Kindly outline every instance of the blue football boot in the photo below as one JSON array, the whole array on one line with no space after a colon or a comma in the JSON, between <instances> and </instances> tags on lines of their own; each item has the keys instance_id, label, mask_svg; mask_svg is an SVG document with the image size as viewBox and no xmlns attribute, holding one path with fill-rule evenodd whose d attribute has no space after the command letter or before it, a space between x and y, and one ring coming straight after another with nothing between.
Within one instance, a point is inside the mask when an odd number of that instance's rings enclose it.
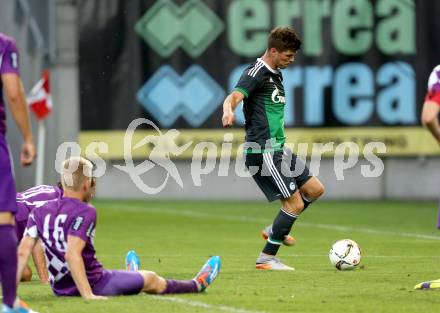
<instances>
[{"instance_id":1,"label":"blue football boot","mask_svg":"<svg viewBox=\"0 0 440 313\"><path fill-rule=\"evenodd\" d=\"M132 250L128 252L125 260L126 268L127 271L138 271L140 266L140 262L138 257L135 251L133 250Z\"/></svg>"},{"instance_id":2,"label":"blue football boot","mask_svg":"<svg viewBox=\"0 0 440 313\"><path fill-rule=\"evenodd\" d=\"M15 310L4 304L2 306L2 311L0 312L5 313L14 313L15 311Z\"/></svg>"},{"instance_id":3,"label":"blue football boot","mask_svg":"<svg viewBox=\"0 0 440 313\"><path fill-rule=\"evenodd\" d=\"M221 267L221 263L220 256L214 256L208 259L208 260L201 269L194 279L196 281L200 288L200 292L204 291L214 280L217 276L219 272Z\"/></svg>"},{"instance_id":4,"label":"blue football boot","mask_svg":"<svg viewBox=\"0 0 440 313\"><path fill-rule=\"evenodd\" d=\"M3 305L2 309L2 313L39 313L29 308L29 307L24 301L20 300L18 302L18 305L13 309L9 307L4 304Z\"/></svg>"}]
</instances>

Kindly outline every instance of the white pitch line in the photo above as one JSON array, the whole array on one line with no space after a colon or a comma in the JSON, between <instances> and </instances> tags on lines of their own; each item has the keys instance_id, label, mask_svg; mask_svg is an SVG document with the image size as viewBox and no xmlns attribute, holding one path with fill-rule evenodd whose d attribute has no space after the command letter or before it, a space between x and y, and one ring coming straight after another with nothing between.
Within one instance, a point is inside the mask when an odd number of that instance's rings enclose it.
<instances>
[{"instance_id":1,"label":"white pitch line","mask_svg":"<svg viewBox=\"0 0 440 313\"><path fill-rule=\"evenodd\" d=\"M269 312L258 311L254 311L238 308L222 305L217 305L205 303L206 302L195 301L184 299L173 297L164 296L166 297L158 296L156 296L155 299L163 301L168 302L183 304L189 306L198 307L207 309L212 310L217 310L234 313L267 313Z\"/></svg>"},{"instance_id":2,"label":"white pitch line","mask_svg":"<svg viewBox=\"0 0 440 313\"><path fill-rule=\"evenodd\" d=\"M359 232L370 234L379 235L390 235L397 236L414 238L421 239L440 240L440 236L430 235L415 233L400 232L381 230L377 230L366 228L356 228L343 226L324 224L311 223L305 222L301 222L301 226L317 228L323 229L327 229L340 231Z\"/></svg>"},{"instance_id":3,"label":"white pitch line","mask_svg":"<svg viewBox=\"0 0 440 313\"><path fill-rule=\"evenodd\" d=\"M364 255L362 256L370 259L371 258L396 258L401 259L399 258L412 259L440 259L440 254L439 256L435 256L429 255L431 256L421 255L417 256L397 255L373 255L367 254L369 255ZM300 254L302 255L294 254L285 254L283 255L288 257L303 258L309 258L314 257L312 258L321 257L328 257L328 254Z\"/></svg>"},{"instance_id":4,"label":"white pitch line","mask_svg":"<svg viewBox=\"0 0 440 313\"><path fill-rule=\"evenodd\" d=\"M440 255L434 256L436 255L414 255L410 256L406 255L372 255L368 254L368 255L364 257L373 258L394 258L417 259L440 259ZM180 253L182 254L137 254L139 257L144 258L171 258L188 257L190 254L186 254ZM286 253L288 254L282 254L287 257L303 258L307 258L328 257L328 254L292 254ZM242 258L244 254L222 254L221 257L230 258L228 259L235 258ZM102 257L112 258L121 257L121 254L110 254L100 253L99 256ZM195 254L191 254L191 257L198 257L202 258L206 257L206 254L201 254L199 255Z\"/></svg>"},{"instance_id":5,"label":"white pitch line","mask_svg":"<svg viewBox=\"0 0 440 313\"><path fill-rule=\"evenodd\" d=\"M153 207L149 207L129 206L128 204L129 210L130 210L168 214L198 218L206 218L230 221L239 221L263 223L268 223L269 219L240 216L228 216L205 213L194 211L169 209ZM304 227L326 229L348 232L357 232L378 235L388 235L419 239L436 240L440 240L440 236L430 235L415 233L380 230L358 227L349 227L337 225L313 223L300 221L300 226ZM106 207L113 205L111 204L105 204ZM116 207L120 210L120 205Z\"/></svg>"}]
</instances>

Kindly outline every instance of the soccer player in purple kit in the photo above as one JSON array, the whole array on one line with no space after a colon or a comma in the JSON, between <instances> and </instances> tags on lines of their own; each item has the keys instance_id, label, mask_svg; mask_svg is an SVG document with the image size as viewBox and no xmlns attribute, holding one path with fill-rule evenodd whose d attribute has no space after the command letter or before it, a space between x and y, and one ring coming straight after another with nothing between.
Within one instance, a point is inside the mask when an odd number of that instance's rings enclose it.
<instances>
[{"instance_id":1,"label":"soccer player in purple kit","mask_svg":"<svg viewBox=\"0 0 440 313\"><path fill-rule=\"evenodd\" d=\"M47 202L57 200L61 198L63 194L63 189L59 186L40 185L38 186L32 187L24 191L17 193L16 197L17 205L17 212L15 215L15 220L18 242L20 242L24 233L30 213L35 209L37 209ZM38 244L36 244L32 252L32 255L37 272L41 282L44 283L48 283L48 275L45 263L45 258L41 239ZM21 281L30 281L32 276L32 272L30 267L26 266L21 277Z\"/></svg>"},{"instance_id":2,"label":"soccer player in purple kit","mask_svg":"<svg viewBox=\"0 0 440 313\"><path fill-rule=\"evenodd\" d=\"M59 200L48 202L30 214L24 236L19 247L19 256L18 275L20 276L34 246L39 238L43 240L52 290L58 296L81 296L86 299L103 299L107 296L128 295L144 292L154 294L198 293L205 290L215 279L220 269L220 258L216 256L210 258L193 280L182 281L165 279L150 271L116 271L104 269L97 259L93 243L97 221L96 209L89 202L95 193L96 179L92 176L93 164L85 158L71 157L63 162L63 171L61 175L61 181L64 192L63 197Z\"/></svg>"},{"instance_id":3,"label":"soccer player in purple kit","mask_svg":"<svg viewBox=\"0 0 440 313\"><path fill-rule=\"evenodd\" d=\"M3 298L3 313L16 312L32 312L24 306L17 298L17 284L16 280L17 262L17 239L14 224L14 215L17 211L16 200L16 193L12 167L12 162L6 138L6 118L5 105L3 99L3 93L4 91L12 115L24 139L20 155L20 161L23 166L27 166L31 164L35 157L35 150L25 95L23 85L19 73L19 54L14 39L0 32L0 73L1 77L0 82L0 236L1 240L0 259L0 273Z\"/></svg>"}]
</instances>

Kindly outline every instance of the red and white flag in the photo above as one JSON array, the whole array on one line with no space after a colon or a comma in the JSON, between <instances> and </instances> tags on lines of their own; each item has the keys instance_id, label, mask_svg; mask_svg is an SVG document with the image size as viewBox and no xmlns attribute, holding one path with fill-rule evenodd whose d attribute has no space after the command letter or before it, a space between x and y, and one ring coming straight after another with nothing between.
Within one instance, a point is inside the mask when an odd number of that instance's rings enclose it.
<instances>
[{"instance_id":1,"label":"red and white flag","mask_svg":"<svg viewBox=\"0 0 440 313\"><path fill-rule=\"evenodd\" d=\"M49 72L48 70L44 70L41 78L32 89L28 96L27 101L32 111L39 120L45 119L49 115L52 110L52 100L50 92L50 85Z\"/></svg>"}]
</instances>

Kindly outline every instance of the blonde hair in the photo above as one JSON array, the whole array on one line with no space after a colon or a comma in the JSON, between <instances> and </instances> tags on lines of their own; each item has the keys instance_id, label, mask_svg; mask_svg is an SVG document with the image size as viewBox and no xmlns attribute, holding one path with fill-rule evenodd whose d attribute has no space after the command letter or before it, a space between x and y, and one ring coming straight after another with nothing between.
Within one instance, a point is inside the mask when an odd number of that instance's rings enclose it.
<instances>
[{"instance_id":1,"label":"blonde hair","mask_svg":"<svg viewBox=\"0 0 440 313\"><path fill-rule=\"evenodd\" d=\"M75 191L80 191L80 188L86 178L92 178L92 174L93 166L92 162L82 157L70 157L63 162L62 165L61 182L63 189L67 189Z\"/></svg>"}]
</instances>

